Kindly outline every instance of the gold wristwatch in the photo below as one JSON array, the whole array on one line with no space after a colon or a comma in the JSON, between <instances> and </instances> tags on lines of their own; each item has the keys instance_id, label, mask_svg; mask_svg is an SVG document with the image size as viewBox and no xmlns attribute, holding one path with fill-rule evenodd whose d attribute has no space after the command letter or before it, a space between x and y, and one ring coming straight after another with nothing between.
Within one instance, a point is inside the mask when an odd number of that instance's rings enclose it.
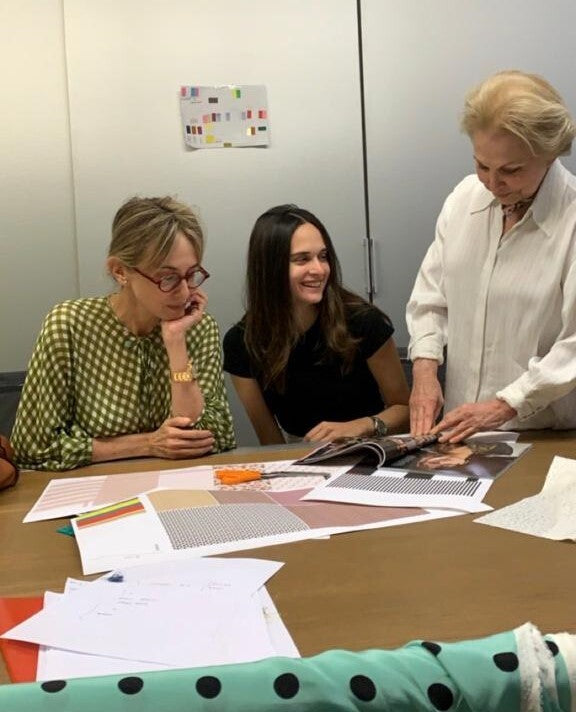
<instances>
[{"instance_id":1,"label":"gold wristwatch","mask_svg":"<svg viewBox=\"0 0 576 712\"><path fill-rule=\"evenodd\" d=\"M192 362L188 360L187 369L184 371L172 371L171 373L172 381L178 383L191 382L196 380L196 374Z\"/></svg>"}]
</instances>

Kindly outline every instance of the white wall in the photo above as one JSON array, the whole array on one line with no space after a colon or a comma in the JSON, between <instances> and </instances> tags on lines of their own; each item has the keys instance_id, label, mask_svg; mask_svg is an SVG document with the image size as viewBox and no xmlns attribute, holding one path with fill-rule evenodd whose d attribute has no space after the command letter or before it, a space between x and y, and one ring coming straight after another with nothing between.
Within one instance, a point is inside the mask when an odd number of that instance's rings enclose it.
<instances>
[{"instance_id":1,"label":"white wall","mask_svg":"<svg viewBox=\"0 0 576 712\"><path fill-rule=\"evenodd\" d=\"M569 0L546 2L539 0L430 0L362 0L363 44L368 146L368 176L371 234L376 243L378 286L375 302L389 313L397 327L396 338L399 344L406 345L408 340L404 317L405 309L421 260L433 239L436 218L445 198L459 180L474 169L470 142L458 129L465 93L474 85L494 72L504 69L519 69L542 74L560 91L572 113L576 117L576 84L573 70L576 41L576 2ZM573 156L561 159L570 170L575 171L576 161Z\"/></svg>"},{"instance_id":2,"label":"white wall","mask_svg":"<svg viewBox=\"0 0 576 712\"><path fill-rule=\"evenodd\" d=\"M129 195L174 193L199 208L207 233L206 265L214 277L207 283L211 309L224 330L243 313L241 301L246 241L255 217L275 203L294 201L316 212L326 223L335 240L349 286L362 292L364 220L358 48L355 0L244 0L210 0L0 0L0 59L2 71L2 129L0 133L0 371L24 370L43 316L53 304L64 299L101 293L110 287L103 267L113 213ZM507 0L418 0L362 0L372 237L378 241L378 303L394 317L399 345L405 345L404 308L419 261L431 239L435 217L446 192L471 166L469 147L456 126L464 91L484 75L506 65L544 73L561 91L576 114L576 85L571 74L576 36L576 3L572 0ZM268 87L272 142L270 148L191 151L182 142L177 90L180 84L229 84L264 84ZM251 436L237 403L233 400L242 440Z\"/></svg>"},{"instance_id":3,"label":"white wall","mask_svg":"<svg viewBox=\"0 0 576 712\"><path fill-rule=\"evenodd\" d=\"M2 71L0 150L0 334L0 372L24 370L43 317L55 302L78 296L74 233L71 164L61 0L0 0L0 64Z\"/></svg>"},{"instance_id":4,"label":"white wall","mask_svg":"<svg viewBox=\"0 0 576 712\"><path fill-rule=\"evenodd\" d=\"M362 243L364 229L361 128L356 9L355 0L292 0L281 4L263 0L212 0L207 4L186 0L64 0L81 294L98 294L110 288L103 267L112 217L118 206L130 195L174 194L198 208L208 233L205 264L212 277L206 284L210 310L224 331L241 317L245 257L250 230L257 216L275 204L294 202L317 213L332 234L350 287L364 290ZM264 84L268 91L271 145L267 148L192 150L185 147L179 115L179 87L183 85ZM240 443L245 444L255 439L232 390L229 391Z\"/></svg>"},{"instance_id":5,"label":"white wall","mask_svg":"<svg viewBox=\"0 0 576 712\"><path fill-rule=\"evenodd\" d=\"M143 195L173 193L198 207L206 227L208 246L205 262L213 277L207 284L211 309L224 330L240 317L244 259L250 229L259 213L278 203L295 202L314 211L332 228L342 260L348 263L347 278L356 288L364 288L360 241L364 237L357 31L354 0L291 0L283 5L265 0L213 0L208 4L181 0L161 0L65 0L65 14L81 293L98 293L109 286L99 266L103 264L112 216L121 202L136 192ZM271 140L270 148L191 150L184 145L179 115L179 87L183 84L265 84L268 90Z\"/></svg>"}]
</instances>

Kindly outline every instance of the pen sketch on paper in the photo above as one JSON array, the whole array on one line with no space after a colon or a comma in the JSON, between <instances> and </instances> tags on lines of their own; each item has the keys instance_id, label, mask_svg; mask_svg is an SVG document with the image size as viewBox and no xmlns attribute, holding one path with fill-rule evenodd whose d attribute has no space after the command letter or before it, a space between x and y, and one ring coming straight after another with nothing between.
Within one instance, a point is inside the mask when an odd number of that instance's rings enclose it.
<instances>
[{"instance_id":1,"label":"pen sketch on paper","mask_svg":"<svg viewBox=\"0 0 576 712\"><path fill-rule=\"evenodd\" d=\"M121 578L107 576L94 582L67 580L64 595L46 591L43 609L5 632L2 637L41 645L36 679L62 679L92 675L121 674L149 670L251 661L278 655L298 657L299 653L264 586L270 577L282 567L280 562L255 559L213 559L199 559L125 568L115 571Z\"/></svg>"},{"instance_id":2,"label":"pen sketch on paper","mask_svg":"<svg viewBox=\"0 0 576 712\"><path fill-rule=\"evenodd\" d=\"M187 146L197 149L214 148L252 147L264 147L270 144L270 131L266 87L262 85L230 85L226 86L180 86L180 110L185 142Z\"/></svg>"}]
</instances>

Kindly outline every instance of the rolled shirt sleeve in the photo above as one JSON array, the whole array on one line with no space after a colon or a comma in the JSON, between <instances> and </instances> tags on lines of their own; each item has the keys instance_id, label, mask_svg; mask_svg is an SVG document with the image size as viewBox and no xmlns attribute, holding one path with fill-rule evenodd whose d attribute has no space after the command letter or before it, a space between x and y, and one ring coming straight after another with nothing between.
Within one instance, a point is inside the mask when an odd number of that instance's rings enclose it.
<instances>
[{"instance_id":1,"label":"rolled shirt sleeve","mask_svg":"<svg viewBox=\"0 0 576 712\"><path fill-rule=\"evenodd\" d=\"M195 424L195 428L210 430L215 437L215 450L219 452L235 447L235 440L233 424L226 393L222 365L222 352L220 343L218 326L213 318L206 315L200 323L202 327L202 333L189 346L189 352L194 352L193 361L198 379L198 383L204 398L204 408L202 413Z\"/></svg>"},{"instance_id":2,"label":"rolled shirt sleeve","mask_svg":"<svg viewBox=\"0 0 576 712\"><path fill-rule=\"evenodd\" d=\"M418 358L425 358L437 360L440 364L444 363L443 350L445 345L447 324L447 306L443 288L442 243L438 228L435 241L428 250L417 276L416 281L407 308L406 316L410 340L408 351L409 358L413 361Z\"/></svg>"},{"instance_id":3,"label":"rolled shirt sleeve","mask_svg":"<svg viewBox=\"0 0 576 712\"><path fill-rule=\"evenodd\" d=\"M499 397L517 411L517 416L504 425L510 428L575 428L576 421L576 179L556 160L550 168L533 203L519 223L502 235L502 208L474 175L466 177L446 200L437 222L436 237L422 264L407 309L411 358L434 358L441 362L443 345L448 347L445 396L445 407L447 411L459 405Z\"/></svg>"},{"instance_id":4,"label":"rolled shirt sleeve","mask_svg":"<svg viewBox=\"0 0 576 712\"><path fill-rule=\"evenodd\" d=\"M499 390L496 395L516 410L520 421L525 421L554 403L559 415L567 404L571 409L571 403L561 402L576 388L576 260L572 253L562 285L563 301L561 311L562 329L558 339L544 356L535 356L529 359L527 370L518 378L507 386Z\"/></svg>"}]
</instances>

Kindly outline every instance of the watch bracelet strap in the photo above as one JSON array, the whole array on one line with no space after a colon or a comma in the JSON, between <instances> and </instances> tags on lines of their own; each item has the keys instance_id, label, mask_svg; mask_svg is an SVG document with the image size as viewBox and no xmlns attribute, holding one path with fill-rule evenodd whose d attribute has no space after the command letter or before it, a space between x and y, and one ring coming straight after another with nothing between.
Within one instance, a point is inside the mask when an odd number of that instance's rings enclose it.
<instances>
[{"instance_id":1,"label":"watch bracelet strap","mask_svg":"<svg viewBox=\"0 0 576 712\"><path fill-rule=\"evenodd\" d=\"M191 361L188 361L186 370L182 371L171 371L171 377L172 381L178 383L191 382L196 380L197 376L193 365Z\"/></svg>"}]
</instances>

